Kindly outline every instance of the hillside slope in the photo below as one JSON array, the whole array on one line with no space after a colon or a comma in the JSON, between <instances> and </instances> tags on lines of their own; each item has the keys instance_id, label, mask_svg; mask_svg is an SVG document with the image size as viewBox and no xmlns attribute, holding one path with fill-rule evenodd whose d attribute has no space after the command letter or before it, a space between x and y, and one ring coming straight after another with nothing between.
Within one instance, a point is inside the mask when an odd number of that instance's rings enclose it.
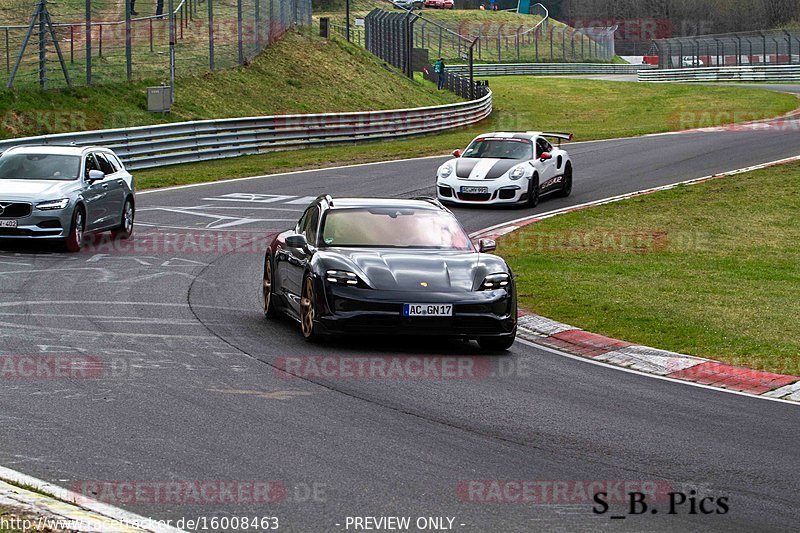
<instances>
[{"instance_id":1,"label":"hillside slope","mask_svg":"<svg viewBox=\"0 0 800 533\"><path fill-rule=\"evenodd\" d=\"M157 84L154 80L50 92L28 91L0 91L0 138L6 138L89 129L114 128L177 121L278 114L371 110L435 105L457 101L452 94L412 81L386 69L382 63L362 49L337 39L327 40L300 33L288 33L285 38L267 50L248 66L213 73L203 72L179 78L176 85L176 102L171 115L164 117L146 111L146 87Z\"/></svg>"}]
</instances>

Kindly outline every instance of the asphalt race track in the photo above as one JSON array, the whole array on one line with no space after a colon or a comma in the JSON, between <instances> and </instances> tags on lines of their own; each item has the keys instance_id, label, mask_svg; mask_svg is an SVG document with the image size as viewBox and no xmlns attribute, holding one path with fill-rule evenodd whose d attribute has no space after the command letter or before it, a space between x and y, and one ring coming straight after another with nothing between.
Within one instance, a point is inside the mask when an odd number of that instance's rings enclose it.
<instances>
[{"instance_id":1,"label":"asphalt race track","mask_svg":"<svg viewBox=\"0 0 800 533\"><path fill-rule=\"evenodd\" d=\"M285 531L345 531L347 516L455 517L453 528L459 531L713 530L718 531L795 530L800 519L800 453L797 444L800 407L668 382L586 363L518 342L507 356L481 357L475 344L419 339L346 340L324 345L307 344L289 320L268 324L262 317L258 295L266 235L293 225L308 200L320 194L404 197L433 194L434 171L444 157L283 175L139 194L136 238L124 249L99 246L73 256L25 248L7 248L0 255L0 354L84 356L98 363L96 379L4 379L0 391L0 464L77 491L94 483L267 480L282 488L271 503L192 501L100 495L103 501L156 519L208 516L278 516ZM576 173L572 198L543 201L537 209L454 210L470 232L525 215L800 154L800 133L779 122L774 127L667 135L572 145ZM716 498L728 497L729 513L689 514L688 504L671 516L663 499L651 503L661 511L614 520L627 509L618 505L605 515L592 514L592 503L550 495L542 503L487 502L467 490L470 480L533 480L565 483L635 481ZM462 379L364 378L311 375L295 378L279 370L285 357L335 357L396 356L400 361L420 357L467 356L481 371ZM200 234L217 243L203 251L186 244Z\"/></svg>"}]
</instances>

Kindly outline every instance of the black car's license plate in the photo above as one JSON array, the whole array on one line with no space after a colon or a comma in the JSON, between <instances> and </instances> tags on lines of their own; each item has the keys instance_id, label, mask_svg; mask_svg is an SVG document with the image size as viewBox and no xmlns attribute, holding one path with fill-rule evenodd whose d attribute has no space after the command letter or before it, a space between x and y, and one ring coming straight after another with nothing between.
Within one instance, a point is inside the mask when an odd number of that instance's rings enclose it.
<instances>
[{"instance_id":1,"label":"black car's license plate","mask_svg":"<svg viewBox=\"0 0 800 533\"><path fill-rule=\"evenodd\" d=\"M403 309L403 316L413 317L417 316L434 317L448 317L453 315L453 308L452 304L404 304Z\"/></svg>"},{"instance_id":2,"label":"black car's license plate","mask_svg":"<svg viewBox=\"0 0 800 533\"><path fill-rule=\"evenodd\" d=\"M459 189L461 193L471 193L475 194L488 193L488 187L477 187L463 186Z\"/></svg>"},{"instance_id":3,"label":"black car's license plate","mask_svg":"<svg viewBox=\"0 0 800 533\"><path fill-rule=\"evenodd\" d=\"M0 220L0 228L17 228L17 221L15 220Z\"/></svg>"}]
</instances>

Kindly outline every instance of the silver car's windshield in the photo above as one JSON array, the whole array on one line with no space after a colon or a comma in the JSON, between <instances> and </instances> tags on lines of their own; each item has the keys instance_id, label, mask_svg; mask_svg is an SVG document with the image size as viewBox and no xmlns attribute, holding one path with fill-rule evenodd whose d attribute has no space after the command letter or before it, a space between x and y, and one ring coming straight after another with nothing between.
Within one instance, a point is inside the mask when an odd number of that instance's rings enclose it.
<instances>
[{"instance_id":1,"label":"silver car's windshield","mask_svg":"<svg viewBox=\"0 0 800 533\"><path fill-rule=\"evenodd\" d=\"M416 248L469 251L473 250L470 239L453 216L448 213L425 209L384 207L333 210L327 213L322 231L323 246L334 247L357 247Z\"/></svg>"},{"instance_id":2,"label":"silver car's windshield","mask_svg":"<svg viewBox=\"0 0 800 533\"><path fill-rule=\"evenodd\" d=\"M462 157L469 158L488 158L529 160L533 158L533 145L531 141L522 139L502 139L482 138L474 141L465 151Z\"/></svg>"},{"instance_id":3,"label":"silver car's windshield","mask_svg":"<svg viewBox=\"0 0 800 533\"><path fill-rule=\"evenodd\" d=\"M57 181L74 180L78 178L81 160L80 156L66 155L11 153L7 153L0 156L0 179L33 180L52 180Z\"/></svg>"}]
</instances>

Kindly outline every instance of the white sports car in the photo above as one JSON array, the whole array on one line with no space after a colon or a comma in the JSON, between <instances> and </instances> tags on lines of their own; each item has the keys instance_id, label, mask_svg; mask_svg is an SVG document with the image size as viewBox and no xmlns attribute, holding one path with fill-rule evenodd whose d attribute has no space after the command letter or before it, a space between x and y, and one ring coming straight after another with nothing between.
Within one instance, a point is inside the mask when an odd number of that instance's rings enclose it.
<instances>
[{"instance_id":1,"label":"white sports car","mask_svg":"<svg viewBox=\"0 0 800 533\"><path fill-rule=\"evenodd\" d=\"M560 148L561 141L573 139L570 133L521 132L497 132L482 135L474 139L462 154L457 150L453 152L454 158L443 164L437 171L437 197L444 203L467 204L488 204L495 205L523 203L531 207L536 206L542 196L554 193L565 197L571 194L573 167L568 153ZM546 138L557 139L559 146L554 148Z\"/></svg>"}]
</instances>

